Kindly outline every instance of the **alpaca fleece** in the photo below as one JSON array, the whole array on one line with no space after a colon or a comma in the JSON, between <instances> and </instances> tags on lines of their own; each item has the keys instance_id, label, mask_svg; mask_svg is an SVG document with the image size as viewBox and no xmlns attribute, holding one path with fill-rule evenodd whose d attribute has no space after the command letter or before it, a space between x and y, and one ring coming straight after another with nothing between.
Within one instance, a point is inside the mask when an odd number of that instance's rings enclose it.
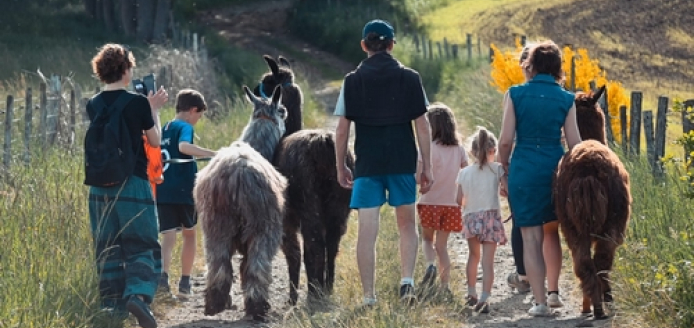
<instances>
[{"instance_id":1,"label":"alpaca fleece","mask_svg":"<svg viewBox=\"0 0 694 328\"><path fill-rule=\"evenodd\" d=\"M582 313L590 313L592 304L594 317L599 320L607 317L603 309L603 302L613 302L608 272L612 270L616 249L623 244L630 215L631 197L630 193L629 176L618 156L605 143L605 121L602 109L597 105L597 101L604 90L604 86L597 94L577 94L576 103L579 128L583 141L566 153L559 164L554 181L554 197L555 209L563 235L571 252L574 263L574 272L579 279L583 295Z\"/></svg>"}]
</instances>

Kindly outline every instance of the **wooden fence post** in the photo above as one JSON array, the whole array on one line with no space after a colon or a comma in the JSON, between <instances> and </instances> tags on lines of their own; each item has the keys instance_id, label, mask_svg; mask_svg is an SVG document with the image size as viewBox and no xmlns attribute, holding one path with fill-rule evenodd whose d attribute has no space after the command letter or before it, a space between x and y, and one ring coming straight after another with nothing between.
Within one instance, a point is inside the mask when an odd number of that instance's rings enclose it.
<instances>
[{"instance_id":1,"label":"wooden fence post","mask_svg":"<svg viewBox=\"0 0 694 328\"><path fill-rule=\"evenodd\" d=\"M428 45L429 59L432 59L433 61L433 42L432 40L428 40Z\"/></svg>"},{"instance_id":2,"label":"wooden fence post","mask_svg":"<svg viewBox=\"0 0 694 328\"><path fill-rule=\"evenodd\" d=\"M467 51L468 57L468 63L471 62L472 58L472 35L469 33L467 33L466 36Z\"/></svg>"},{"instance_id":3,"label":"wooden fence post","mask_svg":"<svg viewBox=\"0 0 694 328\"><path fill-rule=\"evenodd\" d=\"M39 132L42 137L40 139L42 143L44 148L46 147L47 133L47 118L48 114L47 97L47 83L40 83L40 119Z\"/></svg>"},{"instance_id":4,"label":"wooden fence post","mask_svg":"<svg viewBox=\"0 0 694 328\"><path fill-rule=\"evenodd\" d=\"M478 36L477 43L478 53L478 57L482 57L481 46L481 37Z\"/></svg>"},{"instance_id":5,"label":"wooden fence post","mask_svg":"<svg viewBox=\"0 0 694 328\"><path fill-rule=\"evenodd\" d=\"M10 168L11 154L11 144L12 132L13 110L13 105L14 97L8 94L6 104L4 132L3 165L6 170Z\"/></svg>"},{"instance_id":6,"label":"wooden fence post","mask_svg":"<svg viewBox=\"0 0 694 328\"><path fill-rule=\"evenodd\" d=\"M457 44L453 44L451 48L452 48L452 53L453 59L458 59L458 55L459 47L458 49L459 45Z\"/></svg>"},{"instance_id":7,"label":"wooden fence post","mask_svg":"<svg viewBox=\"0 0 694 328\"><path fill-rule=\"evenodd\" d=\"M490 63L493 62L494 55L494 51L492 47L490 45L489 52L489 59Z\"/></svg>"},{"instance_id":8,"label":"wooden fence post","mask_svg":"<svg viewBox=\"0 0 694 328\"><path fill-rule=\"evenodd\" d=\"M520 40L522 48L523 47L526 45L527 39L526 35L522 35Z\"/></svg>"},{"instance_id":9,"label":"wooden fence post","mask_svg":"<svg viewBox=\"0 0 694 328\"><path fill-rule=\"evenodd\" d=\"M664 157L665 153L667 121L668 101L668 97L661 96L658 100L658 109L656 118L655 141L655 153L657 161L657 166L656 175L659 176L664 172L661 159Z\"/></svg>"},{"instance_id":10,"label":"wooden fence post","mask_svg":"<svg viewBox=\"0 0 694 328\"><path fill-rule=\"evenodd\" d=\"M70 96L70 118L69 122L70 126L69 130L70 132L69 141L69 145L74 146L74 145L76 138L76 98L75 91L71 89Z\"/></svg>"},{"instance_id":11,"label":"wooden fence post","mask_svg":"<svg viewBox=\"0 0 694 328\"><path fill-rule=\"evenodd\" d=\"M615 138L612 129L612 123L611 125L612 120L611 116L609 112L608 103L608 97L607 90L606 88L602 95L598 101L600 108L602 108L605 119L605 132L607 137L608 145L613 146L615 142Z\"/></svg>"},{"instance_id":12,"label":"wooden fence post","mask_svg":"<svg viewBox=\"0 0 694 328\"><path fill-rule=\"evenodd\" d=\"M438 50L439 58L443 59L444 58L441 42L436 42L436 43Z\"/></svg>"},{"instance_id":13,"label":"wooden fence post","mask_svg":"<svg viewBox=\"0 0 694 328\"><path fill-rule=\"evenodd\" d=\"M683 102L682 117L683 134L687 134L694 129L694 123L690 120L689 115L693 113L687 113L687 109L694 107L694 99L690 99ZM689 151L692 151L685 146L684 150L685 156L685 160L688 160L690 156Z\"/></svg>"},{"instance_id":14,"label":"wooden fence post","mask_svg":"<svg viewBox=\"0 0 694 328\"><path fill-rule=\"evenodd\" d=\"M56 75L52 75L50 79L50 92L49 105L48 107L49 111L47 119L47 144L53 145L56 141L59 133L58 128L60 120L61 100L62 100L61 93L61 81L60 76Z\"/></svg>"},{"instance_id":15,"label":"wooden fence post","mask_svg":"<svg viewBox=\"0 0 694 328\"><path fill-rule=\"evenodd\" d=\"M632 154L636 155L640 155L640 142L641 130L642 92L638 91L633 91L631 94L631 99L630 136L630 149Z\"/></svg>"},{"instance_id":16,"label":"wooden fence post","mask_svg":"<svg viewBox=\"0 0 694 328\"><path fill-rule=\"evenodd\" d=\"M653 130L653 118L652 111L648 110L643 112L643 121L645 137L647 153L647 159L652 169L653 174L656 175L656 171L657 163L656 164L657 157L655 153L654 137Z\"/></svg>"},{"instance_id":17,"label":"wooden fence post","mask_svg":"<svg viewBox=\"0 0 694 328\"><path fill-rule=\"evenodd\" d=\"M446 37L445 39L445 36L443 41L445 53L446 59L450 59L449 44Z\"/></svg>"},{"instance_id":18,"label":"wooden fence post","mask_svg":"<svg viewBox=\"0 0 694 328\"><path fill-rule=\"evenodd\" d=\"M416 50L417 53L420 53L420 42L418 37L416 33L414 34L413 35L413 40Z\"/></svg>"},{"instance_id":19,"label":"wooden fence post","mask_svg":"<svg viewBox=\"0 0 694 328\"><path fill-rule=\"evenodd\" d=\"M571 84L571 88L572 92L576 92L576 69L575 56L572 56L571 59L571 78L570 82Z\"/></svg>"},{"instance_id":20,"label":"wooden fence post","mask_svg":"<svg viewBox=\"0 0 694 328\"><path fill-rule=\"evenodd\" d=\"M26 89L25 102L25 115L24 119L25 123L24 130L24 142L25 146L24 159L25 163L30 163L31 159L31 155L30 148L31 140L33 112L32 99L32 88L30 87Z\"/></svg>"},{"instance_id":21,"label":"wooden fence post","mask_svg":"<svg viewBox=\"0 0 694 328\"><path fill-rule=\"evenodd\" d=\"M622 149L625 154L627 153L628 149L628 144L627 125L628 127L627 117L626 112L627 114L627 109L625 105L621 105L623 106L620 106L620 129L622 145Z\"/></svg>"}]
</instances>

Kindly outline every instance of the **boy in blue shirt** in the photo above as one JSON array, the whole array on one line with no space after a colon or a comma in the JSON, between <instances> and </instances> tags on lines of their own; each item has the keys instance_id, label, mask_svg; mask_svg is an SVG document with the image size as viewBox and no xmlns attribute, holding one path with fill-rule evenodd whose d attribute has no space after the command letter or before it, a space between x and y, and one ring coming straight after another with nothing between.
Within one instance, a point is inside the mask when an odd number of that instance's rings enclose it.
<instances>
[{"instance_id":1,"label":"boy in blue shirt","mask_svg":"<svg viewBox=\"0 0 694 328\"><path fill-rule=\"evenodd\" d=\"M164 181L157 186L157 206L159 221L159 229L162 234L162 259L163 269L158 288L166 292L170 292L168 277L172 256L172 252L176 242L176 233L182 230L183 240L181 256L181 279L179 283L178 294L180 298L185 299L191 295L190 276L194 262L196 250L196 230L197 218L192 193L198 166L194 160L186 163L166 163L163 168ZM191 159L195 157L214 156L217 152L194 145L194 126L202 116L207 108L204 98L200 92L190 89L184 89L177 94L175 118L162 127L161 151L164 159Z\"/></svg>"}]
</instances>

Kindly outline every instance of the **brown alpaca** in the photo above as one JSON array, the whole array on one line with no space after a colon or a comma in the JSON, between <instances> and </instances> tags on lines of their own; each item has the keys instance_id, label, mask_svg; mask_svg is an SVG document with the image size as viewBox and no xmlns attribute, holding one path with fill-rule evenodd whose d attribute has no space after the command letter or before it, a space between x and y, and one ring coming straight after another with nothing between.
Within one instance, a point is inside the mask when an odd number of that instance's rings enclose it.
<instances>
[{"instance_id":1,"label":"brown alpaca","mask_svg":"<svg viewBox=\"0 0 694 328\"><path fill-rule=\"evenodd\" d=\"M342 236L346 231L350 210L351 191L341 187L337 181L337 174L335 160L335 133L325 130L302 130L302 93L300 87L294 83L294 74L288 61L280 55L276 61L266 54L264 58L270 70L261 77L261 83L254 90L255 94L264 97L267 91L278 85L282 85L282 103L287 109L286 132L277 148L273 162L279 172L287 178L289 185L287 189L285 218L283 222L284 232L282 247L286 259L290 281L289 301L291 305L297 302L302 253L297 233L301 232L303 243L303 260L308 282L308 295L313 299L332 293L335 275L335 262ZM347 165L354 171L354 157L349 151L347 157Z\"/></svg>"},{"instance_id":2,"label":"brown alpaca","mask_svg":"<svg viewBox=\"0 0 694 328\"><path fill-rule=\"evenodd\" d=\"M583 141L565 154L559 164L554 181L554 197L555 209L562 233L572 254L574 271L579 280L583 295L582 314L590 315L592 304L594 319L607 319L602 303L612 303L609 273L612 269L616 249L623 243L630 215L631 199L628 174L618 156L605 143L605 120L603 112L597 103L604 90L604 85L596 94L577 93L576 100L578 126Z\"/></svg>"},{"instance_id":3,"label":"brown alpaca","mask_svg":"<svg viewBox=\"0 0 694 328\"><path fill-rule=\"evenodd\" d=\"M301 253L297 233L300 229L302 235L304 252L304 262L308 283L309 296L314 298L323 296L332 292L335 275L335 260L338 254L340 241L346 231L350 210L351 190L343 188L338 184L335 157L335 133L323 130L301 130L283 139L276 153L273 162L280 173L287 177L289 184L287 191L286 211L284 221L284 234L282 248L286 258L290 280L290 304L296 304L298 296L297 292L301 263ZM353 156L348 151L347 164L353 171L354 167Z\"/></svg>"},{"instance_id":4,"label":"brown alpaca","mask_svg":"<svg viewBox=\"0 0 694 328\"><path fill-rule=\"evenodd\" d=\"M281 93L279 85L274 91L271 99L258 99L244 86L248 98L254 105L252 116L239 141L235 141L228 147L222 148L209 164L198 173L193 193L205 237L204 242L207 267L207 283L205 291L205 315L213 315L223 311L230 302L229 292L233 281L233 270L230 259L238 251L243 257L240 267L240 273L246 314L256 320L264 320L269 308L269 288L272 281L272 263L281 243L287 181L269 162L284 131L283 123L286 113L280 102Z\"/></svg>"},{"instance_id":5,"label":"brown alpaca","mask_svg":"<svg viewBox=\"0 0 694 328\"><path fill-rule=\"evenodd\" d=\"M294 83L294 74L288 60L281 56L276 60L267 55L262 56L268 65L270 72L264 74L261 78L260 84L253 89L253 93L257 96L267 98L269 93L278 85L282 87L282 103L286 108L288 113L288 117L286 121L286 130L283 136L288 136L297 131L302 130L302 113L303 95L298 85Z\"/></svg>"}]
</instances>

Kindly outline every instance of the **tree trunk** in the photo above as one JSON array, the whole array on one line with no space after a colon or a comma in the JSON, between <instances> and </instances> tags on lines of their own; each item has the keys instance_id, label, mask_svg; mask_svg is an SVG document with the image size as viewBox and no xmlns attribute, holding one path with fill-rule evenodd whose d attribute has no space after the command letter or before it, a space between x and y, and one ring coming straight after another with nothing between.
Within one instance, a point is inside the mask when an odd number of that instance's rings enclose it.
<instances>
[{"instance_id":1,"label":"tree trunk","mask_svg":"<svg viewBox=\"0 0 694 328\"><path fill-rule=\"evenodd\" d=\"M171 0L157 0L156 12L154 21L153 34L153 41L156 43L164 43L167 39L168 34L169 30L169 18L171 7Z\"/></svg>"},{"instance_id":2,"label":"tree trunk","mask_svg":"<svg viewBox=\"0 0 694 328\"><path fill-rule=\"evenodd\" d=\"M155 0L136 0L137 6L137 37L140 41L149 42L152 40L153 31L154 23L154 18L156 6Z\"/></svg>"},{"instance_id":3,"label":"tree trunk","mask_svg":"<svg viewBox=\"0 0 694 328\"><path fill-rule=\"evenodd\" d=\"M105 0L95 0L95 19L98 21L103 21L104 16L102 15L104 14L103 7L103 1Z\"/></svg>"},{"instance_id":4,"label":"tree trunk","mask_svg":"<svg viewBox=\"0 0 694 328\"><path fill-rule=\"evenodd\" d=\"M85 6L85 11L89 16L91 18L95 18L96 16L96 0L83 0L84 8Z\"/></svg>"},{"instance_id":5,"label":"tree trunk","mask_svg":"<svg viewBox=\"0 0 694 328\"><path fill-rule=\"evenodd\" d=\"M111 32L115 31L115 27L114 6L114 0L102 0L103 14L103 19L104 25L109 32Z\"/></svg>"},{"instance_id":6,"label":"tree trunk","mask_svg":"<svg viewBox=\"0 0 694 328\"><path fill-rule=\"evenodd\" d=\"M137 19L136 21L136 13L135 0L120 0L120 15L121 29L125 34L127 36L131 36L135 35Z\"/></svg>"}]
</instances>

